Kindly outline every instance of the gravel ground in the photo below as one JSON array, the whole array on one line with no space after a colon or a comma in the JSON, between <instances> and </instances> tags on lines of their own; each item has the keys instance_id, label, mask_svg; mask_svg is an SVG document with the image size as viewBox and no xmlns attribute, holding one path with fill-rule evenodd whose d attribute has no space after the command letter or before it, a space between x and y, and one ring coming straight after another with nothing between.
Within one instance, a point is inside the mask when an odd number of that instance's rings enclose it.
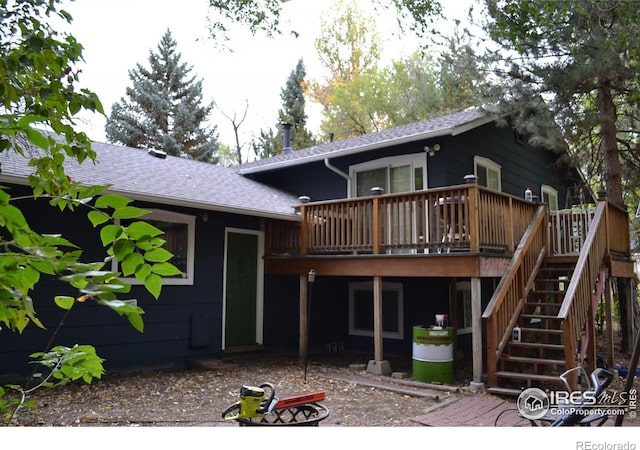
<instances>
[{"instance_id":1,"label":"gravel ground","mask_svg":"<svg viewBox=\"0 0 640 450\"><path fill-rule=\"evenodd\" d=\"M222 413L228 406L239 400L239 392L242 385L258 386L267 382L273 384L278 399L321 391L325 392L326 399L321 403L330 411L329 416L320 422L320 426L416 427L421 425L411 420L451 394L445 390L420 389L400 380L368 374L362 369L367 361L363 359L343 357L311 362L307 365L306 378L304 367L296 357L260 357L232 363L213 360L191 369L111 375L107 375L89 385L78 383L41 392L35 397L36 407L21 410L18 424L26 426L217 426L238 426L238 422L222 420Z\"/></svg>"},{"instance_id":2,"label":"gravel ground","mask_svg":"<svg viewBox=\"0 0 640 450\"><path fill-rule=\"evenodd\" d=\"M368 374L364 369L370 355L350 354L344 353L315 358L309 362L306 369L297 357L258 355L233 361L210 360L201 362L189 369L156 371L124 374L108 374L90 384L76 383L46 391L40 391L34 396L35 407L20 410L17 425L34 427L237 427L239 422L222 420L222 412L239 399L240 388L244 385L257 386L270 382L275 388L275 394L279 399L317 392L325 392L325 400L320 403L329 410L329 415L318 424L323 427L422 427L413 419L453 398L469 395L470 367L456 367L456 377L450 386L429 386L406 379ZM398 359L390 359L391 367L398 375L411 373L411 357L405 357ZM622 392L624 380L618 379L609 387ZM628 357L616 361L628 366Z\"/></svg>"}]
</instances>

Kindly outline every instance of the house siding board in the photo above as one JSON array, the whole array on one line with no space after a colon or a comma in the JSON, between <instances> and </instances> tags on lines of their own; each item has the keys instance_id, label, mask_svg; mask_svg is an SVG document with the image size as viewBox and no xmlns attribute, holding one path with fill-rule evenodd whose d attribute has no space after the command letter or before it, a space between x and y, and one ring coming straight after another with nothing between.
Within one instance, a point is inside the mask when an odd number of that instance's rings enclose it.
<instances>
[{"instance_id":1,"label":"house siding board","mask_svg":"<svg viewBox=\"0 0 640 450\"><path fill-rule=\"evenodd\" d=\"M346 350L360 352L373 352L373 337L349 335L349 283L373 280L365 277L324 277L317 275L315 283L311 288L309 343L309 352L315 354L329 353L329 344L342 342ZM413 325L434 325L436 313L450 314L449 301L449 292L450 280L446 278L425 279L421 278L383 278L384 282L402 283L404 296L403 309L403 339L384 339L385 353L410 356L412 351ZM267 294L265 298L265 345L271 349L289 353L298 351L299 309L299 278L290 276L267 276L265 284Z\"/></svg>"},{"instance_id":2,"label":"house siding board","mask_svg":"<svg viewBox=\"0 0 640 450\"><path fill-rule=\"evenodd\" d=\"M299 322L299 276L288 276L266 275L264 284L265 288L264 307L264 340L265 346L273 350L278 350L286 352L296 352L298 348Z\"/></svg>"},{"instance_id":3,"label":"house siding board","mask_svg":"<svg viewBox=\"0 0 640 450\"><path fill-rule=\"evenodd\" d=\"M502 165L502 188L503 192L522 197L525 187L530 186L539 196L541 184L550 185L558 190L559 204L564 204L567 182L559 177L554 167L559 155L551 151L516 142L514 130L508 127L498 127L493 122L454 136L442 136L436 139L423 140L330 159L330 164L347 175L351 166L388 157L417 154L426 157L428 187L433 188L463 184L465 175L474 174L474 156L482 156ZM309 195L313 201L337 199L348 197L346 180L330 170L321 162L306 164L253 174L252 177L261 182L269 184L296 195ZM428 157L424 150L424 145L432 145L437 142L442 149L433 157ZM576 180L569 180L570 185Z\"/></svg>"},{"instance_id":4,"label":"house siding board","mask_svg":"<svg viewBox=\"0 0 640 450\"><path fill-rule=\"evenodd\" d=\"M263 221L257 217L208 211L208 222L201 221L201 211L188 208L168 207L163 205L134 202L136 206L149 209L163 209L196 216L194 286L164 285L160 298L156 300L141 285L133 285L131 292L120 298L136 298L145 312L143 316L145 326L143 334L136 331L125 318L108 309L89 302L75 305L52 345L90 344L95 346L100 356L106 359L105 366L107 371L132 370L164 365L168 367L185 364L186 360L220 353L222 344L222 304L224 253L224 235L226 227L259 230ZM44 276L32 295L38 316L48 329L42 330L30 323L22 335L4 330L2 337L0 378L29 374L33 369L28 357L30 353L43 350L55 329L64 316L64 311L54 305L52 297L59 294L76 295L76 291L61 283L54 277ZM96 232L86 218L86 211L60 212L41 201L26 201L20 205L35 230L48 233L59 233L83 248L83 261L100 261L106 256ZM192 319L194 315L208 317L208 343L192 346ZM25 188L14 186L14 196Z\"/></svg>"},{"instance_id":5,"label":"house siding board","mask_svg":"<svg viewBox=\"0 0 640 450\"><path fill-rule=\"evenodd\" d=\"M321 162L311 163L291 168L280 169L273 172L261 173L254 176L257 181L267 184L288 192L297 197L303 195L307 195L314 201L318 201L342 198L346 197L347 184L346 180L342 177L329 169Z\"/></svg>"},{"instance_id":6,"label":"house siding board","mask_svg":"<svg viewBox=\"0 0 640 450\"><path fill-rule=\"evenodd\" d=\"M501 166L502 191L515 196L522 197L526 187L531 187L536 195L540 195L541 184L547 184L558 190L559 204L565 204L566 187L577 182L575 178L561 179L555 168L555 164L560 155L547 149L533 147L527 143L523 144L516 143L514 131L510 128L497 127L493 124L488 124L454 137L447 137L440 146L444 149L429 161L429 173L430 187L438 187L442 185L453 185L462 183L465 175L474 173L474 156L486 157ZM438 184L437 174L444 178L444 184ZM435 165L440 162L445 166Z\"/></svg>"}]
</instances>

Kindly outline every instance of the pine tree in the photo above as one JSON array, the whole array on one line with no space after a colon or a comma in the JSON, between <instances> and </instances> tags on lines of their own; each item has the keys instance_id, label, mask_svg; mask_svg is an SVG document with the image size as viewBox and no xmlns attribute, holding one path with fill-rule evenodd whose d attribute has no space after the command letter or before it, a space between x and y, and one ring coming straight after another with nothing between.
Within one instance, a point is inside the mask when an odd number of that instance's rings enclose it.
<instances>
[{"instance_id":1,"label":"pine tree","mask_svg":"<svg viewBox=\"0 0 640 450\"><path fill-rule=\"evenodd\" d=\"M306 72L304 65L303 59L299 59L295 68L290 74L284 87L281 91L282 108L278 113L278 123L276 127L278 131L274 134L273 129L266 130L261 130L258 142L253 144L254 151L259 158L263 158L276 155L282 153L283 143L283 138L282 123L288 123L292 125L291 132L291 144L293 149L299 149L308 147L313 144L313 135L306 129L307 116L305 112L305 100L304 91Z\"/></svg>"},{"instance_id":2,"label":"pine tree","mask_svg":"<svg viewBox=\"0 0 640 450\"><path fill-rule=\"evenodd\" d=\"M189 76L192 68L181 61L181 54L177 52L177 45L169 29L163 36L156 52L151 51L149 56L150 70L139 64L128 73L133 86L126 88L127 99L122 98L112 106L112 111L105 128L108 141L133 147L163 150L166 154L214 163L218 161L215 154L219 144L215 126L206 128L205 123L213 107L213 102L203 106L202 81Z\"/></svg>"}]
</instances>

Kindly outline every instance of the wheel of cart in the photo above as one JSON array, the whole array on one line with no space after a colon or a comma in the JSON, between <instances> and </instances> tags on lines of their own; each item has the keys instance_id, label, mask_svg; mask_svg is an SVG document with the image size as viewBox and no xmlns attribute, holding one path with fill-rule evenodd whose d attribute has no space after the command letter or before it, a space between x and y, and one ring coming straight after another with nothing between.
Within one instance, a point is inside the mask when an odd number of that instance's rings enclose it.
<instances>
[{"instance_id":1,"label":"wheel of cart","mask_svg":"<svg viewBox=\"0 0 640 450\"><path fill-rule=\"evenodd\" d=\"M275 396L275 387L270 383L264 383L257 387L251 386L242 386L240 390L240 400L231 405L223 411L222 418L226 421L237 421L240 426L318 426L319 422L329 417L329 410L319 402L325 400L325 392L318 392L280 399ZM269 396L265 396L265 387L270 391Z\"/></svg>"}]
</instances>

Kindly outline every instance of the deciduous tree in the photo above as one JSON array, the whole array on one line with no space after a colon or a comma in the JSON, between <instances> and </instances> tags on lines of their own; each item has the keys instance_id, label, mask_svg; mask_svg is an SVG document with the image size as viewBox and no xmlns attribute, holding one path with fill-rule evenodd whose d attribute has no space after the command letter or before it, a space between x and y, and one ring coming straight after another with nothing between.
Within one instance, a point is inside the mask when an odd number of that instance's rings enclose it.
<instances>
[{"instance_id":1,"label":"deciduous tree","mask_svg":"<svg viewBox=\"0 0 640 450\"><path fill-rule=\"evenodd\" d=\"M114 218L135 219L146 212L129 204L131 200L112 194L102 195L107 186L85 186L66 176L64 163L69 159L82 164L91 164L97 157L86 134L74 130L74 116L82 109L102 113L102 106L97 96L89 90L79 89L77 63L82 60L82 47L72 36L56 32L48 23L54 15L71 22L71 15L59 8L57 0L3 1L0 6L0 140L0 154L14 153L28 161L33 170L29 182L32 193L28 197L48 200L51 208L72 212L82 208L88 208L88 218L99 234L107 254L122 261L123 275L139 277L153 296L159 297L162 284L161 276L179 273L169 261L171 254L162 249L161 231L147 223L136 221L127 226L117 224ZM119 278L121 274L105 269L105 261L85 261L81 250L62 235L41 234L32 229L20 207L25 197L16 197L6 186L0 186L0 329L0 333L21 332L30 324L43 328L52 325L42 322L37 312L45 301L50 301L67 313L85 303L93 303L107 307L128 318L134 328L143 331L142 310L132 299L118 299L129 292L130 286ZM77 346L47 348L35 355L39 363L50 369L50 374L35 383L41 386L81 379L88 382L103 375L102 361L91 346ZM13 386L11 392L19 392L16 397L0 386L0 418L11 421L31 390ZM36 295L37 286L45 275L57 277L62 283L59 295L47 300Z\"/></svg>"}]
</instances>

